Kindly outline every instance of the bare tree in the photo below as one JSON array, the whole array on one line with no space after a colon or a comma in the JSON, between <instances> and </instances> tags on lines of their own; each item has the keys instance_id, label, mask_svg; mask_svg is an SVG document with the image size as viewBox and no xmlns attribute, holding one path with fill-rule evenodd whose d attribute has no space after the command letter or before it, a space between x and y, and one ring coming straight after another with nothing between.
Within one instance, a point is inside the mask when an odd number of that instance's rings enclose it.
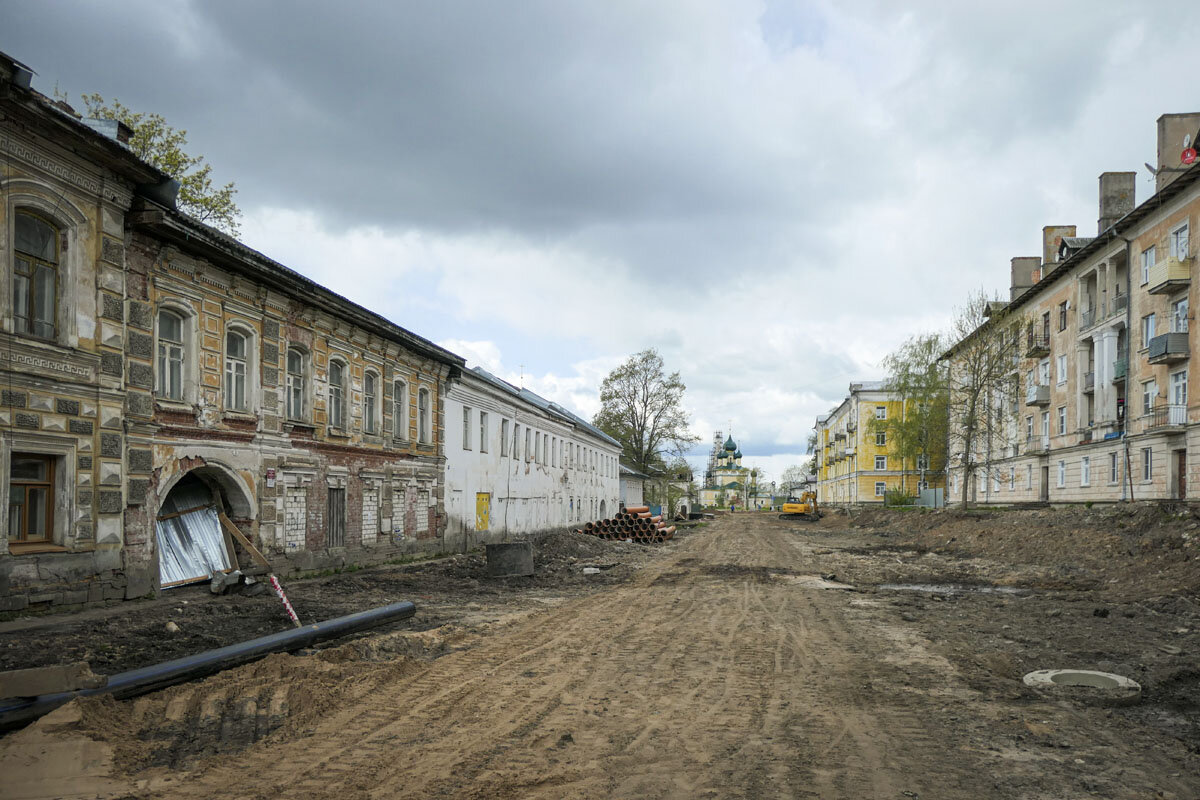
<instances>
[{"instance_id":1,"label":"bare tree","mask_svg":"<svg viewBox=\"0 0 1200 800\"><path fill-rule=\"evenodd\" d=\"M947 379L949 386L946 403L948 423L948 452L951 470L957 462L963 479L962 504L964 509L971 500L972 481L991 479L995 461L1005 456L1016 435L1015 409L1018 380L1017 371L1024 338L1035 336L1033 329L1024 332L1021 318L1007 311L1007 303L989 297L981 290L970 297L953 321L950 338L955 343L941 358L947 362Z\"/></svg>"},{"instance_id":2,"label":"bare tree","mask_svg":"<svg viewBox=\"0 0 1200 800\"><path fill-rule=\"evenodd\" d=\"M947 362L941 359L949 344L943 335L934 333L914 336L885 358L883 364L889 377L884 381L884 387L902 402L903 412L883 419L870 419L870 428L873 433L884 433L890 446L909 467L915 466L923 483L930 472L937 473L946 469L948 406Z\"/></svg>"}]
</instances>

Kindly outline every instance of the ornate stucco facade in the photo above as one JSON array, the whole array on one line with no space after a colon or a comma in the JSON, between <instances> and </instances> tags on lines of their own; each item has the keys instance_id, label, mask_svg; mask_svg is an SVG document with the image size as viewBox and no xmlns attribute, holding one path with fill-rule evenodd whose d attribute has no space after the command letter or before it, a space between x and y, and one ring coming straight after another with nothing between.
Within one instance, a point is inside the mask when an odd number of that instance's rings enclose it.
<instances>
[{"instance_id":1,"label":"ornate stucco facade","mask_svg":"<svg viewBox=\"0 0 1200 800\"><path fill-rule=\"evenodd\" d=\"M161 587L156 523L176 486L203 486L219 509L272 560L275 571L378 560L412 549L447 550L444 492L444 406L449 379L463 367L463 359L314 283L263 255L173 209L173 186L168 177L129 154L115 125L106 134L29 88L29 70L0 56L0 199L0 487L10 500L0 533L0 611L55 604L72 605L147 594Z\"/></svg>"}]
</instances>

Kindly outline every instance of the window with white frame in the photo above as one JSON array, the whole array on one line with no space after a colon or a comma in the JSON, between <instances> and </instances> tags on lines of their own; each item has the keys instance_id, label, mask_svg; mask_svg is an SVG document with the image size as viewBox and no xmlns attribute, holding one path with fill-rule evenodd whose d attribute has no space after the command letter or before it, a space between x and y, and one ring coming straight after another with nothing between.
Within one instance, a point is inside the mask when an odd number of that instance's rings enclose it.
<instances>
[{"instance_id":1,"label":"window with white frame","mask_svg":"<svg viewBox=\"0 0 1200 800\"><path fill-rule=\"evenodd\" d=\"M1041 417L1041 435L1044 437L1049 437L1050 433L1050 415L1049 411L1043 411Z\"/></svg>"},{"instance_id":2,"label":"window with white frame","mask_svg":"<svg viewBox=\"0 0 1200 800\"><path fill-rule=\"evenodd\" d=\"M1149 414L1153 411L1157 398L1158 392L1156 380L1150 380L1142 383L1142 400L1143 414Z\"/></svg>"},{"instance_id":3,"label":"window with white frame","mask_svg":"<svg viewBox=\"0 0 1200 800\"><path fill-rule=\"evenodd\" d=\"M526 427L524 444L525 450L525 461L527 462L531 461L533 455L532 436L532 431Z\"/></svg>"},{"instance_id":4,"label":"window with white frame","mask_svg":"<svg viewBox=\"0 0 1200 800\"><path fill-rule=\"evenodd\" d=\"M1015 489L1015 467L1010 466L1009 470L1009 474L1008 487L1011 492Z\"/></svg>"},{"instance_id":5,"label":"window with white frame","mask_svg":"<svg viewBox=\"0 0 1200 800\"><path fill-rule=\"evenodd\" d=\"M465 450L471 450L471 422L472 412L471 408L464 406L462 410L462 448Z\"/></svg>"},{"instance_id":6,"label":"window with white frame","mask_svg":"<svg viewBox=\"0 0 1200 800\"><path fill-rule=\"evenodd\" d=\"M162 308L157 315L157 394L166 399L183 400L185 352L185 320L179 313Z\"/></svg>"},{"instance_id":7,"label":"window with white frame","mask_svg":"<svg viewBox=\"0 0 1200 800\"><path fill-rule=\"evenodd\" d=\"M1067 382L1067 358L1065 354L1061 354L1056 357L1057 384L1061 385Z\"/></svg>"},{"instance_id":8,"label":"window with white frame","mask_svg":"<svg viewBox=\"0 0 1200 800\"><path fill-rule=\"evenodd\" d=\"M1189 254L1189 225L1186 223L1171 231L1168 238L1169 244L1169 256L1180 260L1188 258Z\"/></svg>"},{"instance_id":9,"label":"window with white frame","mask_svg":"<svg viewBox=\"0 0 1200 800\"><path fill-rule=\"evenodd\" d=\"M393 386L393 435L396 439L407 440L409 435L409 403L407 382L401 380L395 380Z\"/></svg>"},{"instance_id":10,"label":"window with white frame","mask_svg":"<svg viewBox=\"0 0 1200 800\"><path fill-rule=\"evenodd\" d=\"M1066 476L1066 468L1065 461L1059 460L1057 463L1057 487L1061 488L1065 486Z\"/></svg>"},{"instance_id":11,"label":"window with white frame","mask_svg":"<svg viewBox=\"0 0 1200 800\"><path fill-rule=\"evenodd\" d=\"M248 353L248 336L239 330L231 329L226 333L225 352L225 382L224 393L225 407L230 410L245 411L248 406L248 391L247 387L248 367L247 361Z\"/></svg>"},{"instance_id":12,"label":"window with white frame","mask_svg":"<svg viewBox=\"0 0 1200 800\"><path fill-rule=\"evenodd\" d=\"M308 408L307 397L307 381L308 361L307 352L295 347L288 347L286 361L286 412L288 420L301 421L306 420Z\"/></svg>"},{"instance_id":13,"label":"window with white frame","mask_svg":"<svg viewBox=\"0 0 1200 800\"><path fill-rule=\"evenodd\" d=\"M874 486L875 496L878 497L884 497L886 492L886 483L881 481L879 482L875 482Z\"/></svg>"},{"instance_id":14,"label":"window with white frame","mask_svg":"<svg viewBox=\"0 0 1200 800\"><path fill-rule=\"evenodd\" d=\"M1172 332L1185 333L1188 331L1188 299L1186 296L1172 303L1171 310L1171 326Z\"/></svg>"},{"instance_id":15,"label":"window with white frame","mask_svg":"<svg viewBox=\"0 0 1200 800\"><path fill-rule=\"evenodd\" d=\"M347 368L343 362L331 360L329 366L329 426L340 429L345 428L345 383Z\"/></svg>"},{"instance_id":16,"label":"window with white frame","mask_svg":"<svg viewBox=\"0 0 1200 800\"><path fill-rule=\"evenodd\" d=\"M509 453L509 441L508 437L509 433L509 420L502 418L501 420L500 439L500 457L508 457Z\"/></svg>"},{"instance_id":17,"label":"window with white frame","mask_svg":"<svg viewBox=\"0 0 1200 800\"><path fill-rule=\"evenodd\" d=\"M875 470L879 471L887 469L887 456L882 456L876 455L874 461L874 465Z\"/></svg>"},{"instance_id":18,"label":"window with white frame","mask_svg":"<svg viewBox=\"0 0 1200 800\"><path fill-rule=\"evenodd\" d=\"M1142 448L1143 481L1151 481L1153 477L1153 462L1152 447Z\"/></svg>"},{"instance_id":19,"label":"window with white frame","mask_svg":"<svg viewBox=\"0 0 1200 800\"><path fill-rule=\"evenodd\" d=\"M881 447L886 446L887 441L887 437L886 432L877 432L875 435L875 443L877 447Z\"/></svg>"},{"instance_id":20,"label":"window with white frame","mask_svg":"<svg viewBox=\"0 0 1200 800\"><path fill-rule=\"evenodd\" d=\"M1170 381L1171 403L1176 406L1181 407L1186 407L1187 403L1187 393L1188 371L1186 368L1170 375Z\"/></svg>"},{"instance_id":21,"label":"window with white frame","mask_svg":"<svg viewBox=\"0 0 1200 800\"><path fill-rule=\"evenodd\" d=\"M550 455L551 453L550 462L551 467L558 467L558 442L557 437L552 436L551 438Z\"/></svg>"},{"instance_id":22,"label":"window with white frame","mask_svg":"<svg viewBox=\"0 0 1200 800\"><path fill-rule=\"evenodd\" d=\"M874 413L875 419L883 420L887 419L887 410L886 406L875 406Z\"/></svg>"},{"instance_id":23,"label":"window with white frame","mask_svg":"<svg viewBox=\"0 0 1200 800\"><path fill-rule=\"evenodd\" d=\"M377 374L368 370L364 375L363 414L364 431L369 434L374 434L378 432L379 418L379 379Z\"/></svg>"},{"instance_id":24,"label":"window with white frame","mask_svg":"<svg viewBox=\"0 0 1200 800\"><path fill-rule=\"evenodd\" d=\"M520 459L520 446L521 426L518 424L514 424L511 457L518 460Z\"/></svg>"},{"instance_id":25,"label":"window with white frame","mask_svg":"<svg viewBox=\"0 0 1200 800\"><path fill-rule=\"evenodd\" d=\"M1156 264L1156 247L1152 245L1141 252L1141 284L1144 285L1148 283L1150 269Z\"/></svg>"},{"instance_id":26,"label":"window with white frame","mask_svg":"<svg viewBox=\"0 0 1200 800\"><path fill-rule=\"evenodd\" d=\"M432 443L432 421L431 394L429 388L421 387L418 391L418 429L419 443L428 444Z\"/></svg>"},{"instance_id":27,"label":"window with white frame","mask_svg":"<svg viewBox=\"0 0 1200 800\"><path fill-rule=\"evenodd\" d=\"M1111 452L1109 456L1110 475L1109 480L1110 484L1115 484L1119 482L1119 452Z\"/></svg>"},{"instance_id":28,"label":"window with white frame","mask_svg":"<svg viewBox=\"0 0 1200 800\"><path fill-rule=\"evenodd\" d=\"M549 442L550 438L548 434L543 434L542 441L542 456L541 463L546 466L549 462Z\"/></svg>"},{"instance_id":29,"label":"window with white frame","mask_svg":"<svg viewBox=\"0 0 1200 800\"><path fill-rule=\"evenodd\" d=\"M1057 431L1058 435L1065 435L1067 427L1066 416L1066 406L1061 406L1057 408Z\"/></svg>"},{"instance_id":30,"label":"window with white frame","mask_svg":"<svg viewBox=\"0 0 1200 800\"><path fill-rule=\"evenodd\" d=\"M1033 469L1032 465L1028 465L1027 468L1026 487L1027 491L1032 489L1032 483Z\"/></svg>"},{"instance_id":31,"label":"window with white frame","mask_svg":"<svg viewBox=\"0 0 1200 800\"><path fill-rule=\"evenodd\" d=\"M1026 416L1026 440L1032 440L1034 436L1034 423L1033 416Z\"/></svg>"},{"instance_id":32,"label":"window with white frame","mask_svg":"<svg viewBox=\"0 0 1200 800\"><path fill-rule=\"evenodd\" d=\"M479 453L488 453L488 447L489 436L488 427L488 414L481 410L479 413L479 419L480 423L479 428L480 439L479 440Z\"/></svg>"},{"instance_id":33,"label":"window with white frame","mask_svg":"<svg viewBox=\"0 0 1200 800\"><path fill-rule=\"evenodd\" d=\"M1148 347L1151 340L1156 334L1156 315L1152 313L1142 317L1141 334L1142 332L1142 347Z\"/></svg>"},{"instance_id":34,"label":"window with white frame","mask_svg":"<svg viewBox=\"0 0 1200 800\"><path fill-rule=\"evenodd\" d=\"M1086 487L1090 485L1090 456L1081 456L1080 461L1080 486Z\"/></svg>"},{"instance_id":35,"label":"window with white frame","mask_svg":"<svg viewBox=\"0 0 1200 800\"><path fill-rule=\"evenodd\" d=\"M922 453L917 456L916 465L918 470L929 470L929 455Z\"/></svg>"}]
</instances>

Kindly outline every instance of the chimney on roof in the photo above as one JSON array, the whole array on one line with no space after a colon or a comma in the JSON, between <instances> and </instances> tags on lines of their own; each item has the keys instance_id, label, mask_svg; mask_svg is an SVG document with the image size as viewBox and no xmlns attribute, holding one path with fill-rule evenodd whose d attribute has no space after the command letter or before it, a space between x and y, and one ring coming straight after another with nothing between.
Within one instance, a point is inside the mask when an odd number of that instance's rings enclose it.
<instances>
[{"instance_id":1,"label":"chimney on roof","mask_svg":"<svg viewBox=\"0 0 1200 800\"><path fill-rule=\"evenodd\" d=\"M1013 257L1011 261L1011 276L1010 301L1016 299L1035 284L1041 278L1040 269L1042 262L1041 257Z\"/></svg>"},{"instance_id":2,"label":"chimney on roof","mask_svg":"<svg viewBox=\"0 0 1200 800\"><path fill-rule=\"evenodd\" d=\"M1192 165L1184 162L1183 155L1186 149L1196 150L1199 146L1197 140L1200 135L1200 112L1191 113L1164 114L1157 119L1157 154L1156 191L1161 191L1164 187Z\"/></svg>"},{"instance_id":3,"label":"chimney on roof","mask_svg":"<svg viewBox=\"0 0 1200 800\"><path fill-rule=\"evenodd\" d=\"M1056 226L1044 226L1043 231L1043 253L1042 257L1043 263L1050 264L1058 261L1063 238L1076 237L1077 228L1073 225L1060 225Z\"/></svg>"},{"instance_id":4,"label":"chimney on roof","mask_svg":"<svg viewBox=\"0 0 1200 800\"><path fill-rule=\"evenodd\" d=\"M1134 209L1136 172L1104 172L1099 178L1099 207L1098 234L1102 233L1114 223Z\"/></svg>"}]
</instances>

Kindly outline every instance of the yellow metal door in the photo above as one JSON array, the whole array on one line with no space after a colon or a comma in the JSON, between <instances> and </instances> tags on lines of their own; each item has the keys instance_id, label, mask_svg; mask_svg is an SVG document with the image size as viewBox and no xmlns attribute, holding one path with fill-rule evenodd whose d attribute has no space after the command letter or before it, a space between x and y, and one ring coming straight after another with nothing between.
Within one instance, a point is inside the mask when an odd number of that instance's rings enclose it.
<instances>
[{"instance_id":1,"label":"yellow metal door","mask_svg":"<svg viewBox=\"0 0 1200 800\"><path fill-rule=\"evenodd\" d=\"M490 506L491 493L477 493L476 498L476 514L475 531L485 531L489 529Z\"/></svg>"}]
</instances>

